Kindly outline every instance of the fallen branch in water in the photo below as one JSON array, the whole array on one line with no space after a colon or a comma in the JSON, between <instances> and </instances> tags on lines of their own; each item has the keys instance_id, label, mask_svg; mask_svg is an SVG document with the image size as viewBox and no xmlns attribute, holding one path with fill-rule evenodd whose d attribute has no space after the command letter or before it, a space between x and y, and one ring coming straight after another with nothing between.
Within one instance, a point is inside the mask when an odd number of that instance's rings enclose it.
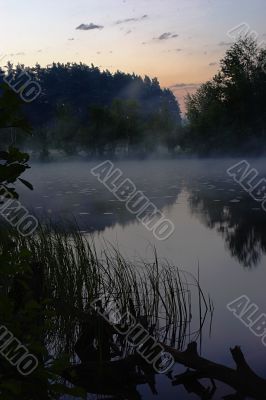
<instances>
[{"instance_id":1,"label":"fallen branch in water","mask_svg":"<svg viewBox=\"0 0 266 400\"><path fill-rule=\"evenodd\" d=\"M233 358L236 364L236 370L217 363L213 362L198 355L197 347L197 343L194 342L189 344L186 350L182 352L161 343L165 350L173 356L176 362L194 370L195 371L189 371L181 376L176 376L173 382L173 385L177 385L189 380L194 381L205 378L209 378L212 380L218 380L230 386L236 390L238 396L249 396L257 400L261 400L266 399L266 380L255 374L253 370L249 367L241 350L238 346L230 350Z\"/></svg>"}]
</instances>

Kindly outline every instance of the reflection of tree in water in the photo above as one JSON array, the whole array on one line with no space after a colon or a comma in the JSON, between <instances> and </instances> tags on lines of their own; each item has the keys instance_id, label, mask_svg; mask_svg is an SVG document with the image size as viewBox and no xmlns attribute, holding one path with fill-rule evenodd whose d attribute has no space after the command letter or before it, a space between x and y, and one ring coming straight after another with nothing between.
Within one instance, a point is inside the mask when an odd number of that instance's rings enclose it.
<instances>
[{"instance_id":1,"label":"reflection of tree in water","mask_svg":"<svg viewBox=\"0 0 266 400\"><path fill-rule=\"evenodd\" d=\"M245 267L250 267L258 265L263 254L266 253L266 240L265 229L266 215L260 207L260 204L253 200L247 193L242 193L238 203L237 187L235 194L232 190L232 185L221 181L218 186L217 181L212 182L208 182L209 186L204 188L198 183L192 185L188 187L189 197L189 203L192 214L197 216L204 225L211 229L216 229L222 236L230 253ZM218 187L225 190L218 191Z\"/></svg>"},{"instance_id":2,"label":"reflection of tree in water","mask_svg":"<svg viewBox=\"0 0 266 400\"><path fill-rule=\"evenodd\" d=\"M109 205L106 196L96 202L91 203L91 210L90 215L85 215L77 219L80 228L94 232L94 231L101 232L107 228L111 228L118 224L123 227L126 227L138 221L136 216L128 211L125 203L118 200L110 192L111 202L109 199ZM165 209L171 208L173 204L177 201L180 190L168 188L164 191L163 195L154 197L151 192L152 186L150 186L143 191L153 205L154 204L163 214ZM142 216L149 215L151 207L147 207ZM104 215L104 210L106 210L106 204L108 204L108 211L107 215Z\"/></svg>"},{"instance_id":3,"label":"reflection of tree in water","mask_svg":"<svg viewBox=\"0 0 266 400\"><path fill-rule=\"evenodd\" d=\"M37 216L40 221L45 221L47 220L57 226L64 221L64 230L69 221L70 228L72 228L74 218L80 230L92 233L97 232L99 233L118 224L123 227L127 227L131 224L138 223L136 215L129 212L126 207L126 203L120 201L102 184L95 179L91 180L88 179L88 183L78 182L71 200L65 196L57 197L54 192L59 192L64 193L65 189L61 182L53 182L53 186L54 191L45 192L46 189L40 187L29 195L25 192L23 198L23 203L31 210L31 204L40 206L31 211ZM146 180L146 175L140 176L141 171L135 171L130 179L136 184L137 190L142 191L152 204L154 204L162 213L170 208L177 201L181 188L173 185L173 179L163 170L161 171L157 170ZM67 183L69 187L77 181L62 177L62 181ZM142 213L142 217L149 214L151 207L147 207L147 209ZM52 180L50 173L45 173L45 180ZM164 187L163 191L158 186L158 182L164 182ZM73 207L73 203L78 203L78 208ZM52 213L47 213L47 210L52 210ZM36 181L36 178L30 181L32 182ZM125 173L125 179L128 173ZM90 196L87 195L89 191Z\"/></svg>"}]
</instances>

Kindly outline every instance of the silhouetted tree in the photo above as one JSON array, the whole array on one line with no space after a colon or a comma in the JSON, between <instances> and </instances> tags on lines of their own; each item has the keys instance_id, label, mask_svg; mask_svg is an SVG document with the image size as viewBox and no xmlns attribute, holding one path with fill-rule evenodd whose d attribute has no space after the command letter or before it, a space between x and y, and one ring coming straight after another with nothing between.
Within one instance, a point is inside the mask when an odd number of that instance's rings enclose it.
<instances>
[{"instance_id":1,"label":"silhouetted tree","mask_svg":"<svg viewBox=\"0 0 266 400\"><path fill-rule=\"evenodd\" d=\"M188 95L186 102L189 127L183 140L186 147L205 153L212 151L217 153L228 152L234 153L239 152L265 151L266 105L265 101L266 89L266 75L264 71L264 66L266 53L264 49L260 49L255 41L249 37L240 38L228 51L220 63L220 70L212 80L202 85L194 95Z\"/></svg>"},{"instance_id":2,"label":"silhouetted tree","mask_svg":"<svg viewBox=\"0 0 266 400\"><path fill-rule=\"evenodd\" d=\"M170 90L162 89L157 78L151 79L147 77L143 78L134 74L126 74L120 71L112 74L108 71L101 71L93 65L89 66L82 64L65 64L55 63L43 69L39 64L32 68L22 65L14 66L8 62L6 73L16 79L24 69L33 79L40 84L42 91L35 101L23 107L33 127L33 138L25 142L26 148L38 149L43 155L47 155L49 150L53 148L64 151L68 154L73 154L81 150L85 150L91 154L100 155L107 152L114 153L118 149L123 150L126 154L137 151L145 151L144 140L146 135L151 135L149 141L153 142L155 147L161 144L168 146L168 136L174 135L176 126L180 125L181 119L178 102ZM153 125L155 120L159 121L157 125ZM170 120L173 126L169 127Z\"/></svg>"}]
</instances>

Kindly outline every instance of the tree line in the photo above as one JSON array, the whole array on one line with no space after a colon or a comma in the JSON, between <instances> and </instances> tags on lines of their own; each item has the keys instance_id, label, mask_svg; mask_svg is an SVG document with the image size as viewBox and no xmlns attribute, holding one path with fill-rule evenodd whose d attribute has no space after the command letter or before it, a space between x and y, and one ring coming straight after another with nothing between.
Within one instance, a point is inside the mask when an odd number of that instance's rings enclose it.
<instances>
[{"instance_id":1,"label":"tree line","mask_svg":"<svg viewBox=\"0 0 266 400\"><path fill-rule=\"evenodd\" d=\"M145 154L156 150L160 145L172 152L177 145L181 122L181 117L179 105L171 90L161 88L157 78L151 79L147 75L144 79L134 74L126 74L119 71L113 74L108 71L101 71L93 65L89 66L82 64L53 64L43 68L39 65L30 68L23 65L12 66L9 62L5 73L13 82L13 87L18 88L23 82L20 78L22 71L26 71L33 81L37 82L41 88L41 93L32 103L22 105L23 111L32 127L32 136L25 140L25 136L20 135L19 130L15 130L17 144L27 149L32 149L40 152L43 157L47 156L50 149L62 150L69 155L75 154L82 150L93 156L113 155L119 152L123 154ZM6 142L14 133L14 129L5 131Z\"/></svg>"},{"instance_id":2,"label":"tree line","mask_svg":"<svg viewBox=\"0 0 266 400\"><path fill-rule=\"evenodd\" d=\"M221 61L219 70L213 78L200 86L196 93L186 97L186 119L182 120L178 101L170 90L161 88L157 78L152 79L118 71L113 74L109 70L103 71L93 65L70 63L65 64L55 63L46 67L39 66L29 67L8 63L6 70L0 72L1 79L6 75L15 88L24 83L20 77L23 70L41 87L41 93L32 103L22 103L20 122L24 117L32 128L32 135L26 138L20 134L19 123L1 130L1 144L16 144L26 150L33 150L40 154L42 158L46 158L52 148L71 156L85 150L87 156L144 155L152 153L159 149L164 149L171 154L229 155L244 154L260 154L266 152L266 50L259 47L256 41L247 36L241 38L229 48Z\"/></svg>"}]
</instances>

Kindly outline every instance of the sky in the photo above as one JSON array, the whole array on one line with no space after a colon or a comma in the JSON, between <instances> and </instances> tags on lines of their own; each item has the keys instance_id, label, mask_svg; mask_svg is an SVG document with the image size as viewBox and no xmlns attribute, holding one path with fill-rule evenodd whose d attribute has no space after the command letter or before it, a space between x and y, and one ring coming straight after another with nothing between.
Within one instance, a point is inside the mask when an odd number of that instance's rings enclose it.
<instances>
[{"instance_id":1,"label":"sky","mask_svg":"<svg viewBox=\"0 0 266 400\"><path fill-rule=\"evenodd\" d=\"M119 70L144 76L157 77L162 87L171 88L184 108L183 98L186 93L195 91L201 83L211 78L219 69L219 61L235 39L228 36L228 31L241 24L245 23L248 30L256 32L260 42L266 39L265 17L266 13L266 0L89 0L0 0L1 17L0 32L2 38L0 52L0 65L4 65L8 60L16 64L33 65L37 62L43 66L56 62L81 62L94 65L112 72Z\"/></svg>"}]
</instances>

